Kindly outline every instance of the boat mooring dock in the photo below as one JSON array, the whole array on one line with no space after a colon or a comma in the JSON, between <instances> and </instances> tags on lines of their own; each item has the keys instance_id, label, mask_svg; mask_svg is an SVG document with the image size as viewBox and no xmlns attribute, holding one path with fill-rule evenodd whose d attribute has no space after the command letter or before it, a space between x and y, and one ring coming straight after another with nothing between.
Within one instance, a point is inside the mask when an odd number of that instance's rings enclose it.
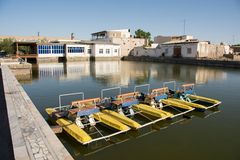
<instances>
[{"instance_id":1,"label":"boat mooring dock","mask_svg":"<svg viewBox=\"0 0 240 160\"><path fill-rule=\"evenodd\" d=\"M72 157L54 133L49 126L29 97L17 80L12 72L7 65L1 65L0 72L1 70L0 81L1 94L0 103L0 118L1 122L0 127L0 140L1 144L0 151L0 157L4 159L31 160L35 159L36 160L54 159L61 160L69 160L73 159Z\"/></svg>"}]
</instances>

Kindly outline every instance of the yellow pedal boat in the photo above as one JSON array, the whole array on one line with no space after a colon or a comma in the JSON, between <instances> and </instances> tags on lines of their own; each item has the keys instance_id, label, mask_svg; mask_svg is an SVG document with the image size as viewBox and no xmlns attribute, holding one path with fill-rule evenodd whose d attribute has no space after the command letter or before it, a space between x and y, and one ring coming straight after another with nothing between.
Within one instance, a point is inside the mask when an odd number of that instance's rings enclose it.
<instances>
[{"instance_id":1,"label":"yellow pedal boat","mask_svg":"<svg viewBox=\"0 0 240 160\"><path fill-rule=\"evenodd\" d=\"M214 104L221 104L221 101L214 99L201 96L200 96L189 94L186 96L188 97L195 100L199 100Z\"/></svg>"},{"instance_id":2,"label":"yellow pedal boat","mask_svg":"<svg viewBox=\"0 0 240 160\"><path fill-rule=\"evenodd\" d=\"M171 99L174 100L176 102L187 105L194 108L206 110L208 108L206 106L199 104L195 103L182 100L174 98Z\"/></svg>"},{"instance_id":3,"label":"yellow pedal boat","mask_svg":"<svg viewBox=\"0 0 240 160\"><path fill-rule=\"evenodd\" d=\"M154 108L148 105L144 104L139 104L137 105L133 105L133 108L137 110L141 111L146 114L148 114L155 117L164 118L169 118L173 116L174 115L170 113L156 108Z\"/></svg>"},{"instance_id":4,"label":"yellow pedal boat","mask_svg":"<svg viewBox=\"0 0 240 160\"><path fill-rule=\"evenodd\" d=\"M124 115L123 115L111 110L102 110L102 112L109 115L119 121L135 129L139 129L141 126L140 124L133 120L129 118Z\"/></svg>"},{"instance_id":5,"label":"yellow pedal boat","mask_svg":"<svg viewBox=\"0 0 240 160\"><path fill-rule=\"evenodd\" d=\"M180 103L173 100L174 99L168 98L170 99L163 99L160 101L167 105L173 106L174 107L183 109L187 110L191 110L195 109L185 104Z\"/></svg>"},{"instance_id":6,"label":"yellow pedal boat","mask_svg":"<svg viewBox=\"0 0 240 160\"><path fill-rule=\"evenodd\" d=\"M68 120L64 118L60 118L56 120L56 123L60 126L70 135L79 142L83 144L91 143L92 139L83 129L79 128L76 124L71 121ZM55 112L57 111L53 108L46 108L45 110L50 117L54 111Z\"/></svg>"}]
</instances>

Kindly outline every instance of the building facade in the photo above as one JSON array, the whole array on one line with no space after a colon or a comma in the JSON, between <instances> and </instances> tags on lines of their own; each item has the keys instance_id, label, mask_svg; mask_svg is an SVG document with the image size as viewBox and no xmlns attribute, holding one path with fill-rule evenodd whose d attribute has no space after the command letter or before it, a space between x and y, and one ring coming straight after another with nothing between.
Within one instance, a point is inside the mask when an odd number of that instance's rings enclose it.
<instances>
[{"instance_id":1,"label":"building facade","mask_svg":"<svg viewBox=\"0 0 240 160\"><path fill-rule=\"evenodd\" d=\"M56 41L53 43L42 43L32 42L26 43L20 42L16 42L16 56L19 57L26 59L31 58L35 58L38 62L45 61L59 61L60 58L65 59L68 61L88 60L92 59L96 60L101 59L107 60L116 59L120 59L121 57L121 52L120 45L107 42L83 41L70 41L65 42L63 41ZM22 53L22 52L18 50L18 44L21 44L21 46L26 46L31 47L30 53Z\"/></svg>"},{"instance_id":2,"label":"building facade","mask_svg":"<svg viewBox=\"0 0 240 160\"><path fill-rule=\"evenodd\" d=\"M134 48L133 52L131 54L134 56L141 56L162 57L170 57L181 58L179 57L186 58L205 58L216 59L222 57L223 57L224 54L228 54L229 50L229 46L227 45L222 45L210 44L210 42L206 41L200 41L196 39L195 38L194 40L192 36L173 36L175 37L170 37L170 41L159 44L156 48L148 48L140 47ZM160 40L157 42L163 42L164 40L165 39L161 40L157 39Z\"/></svg>"},{"instance_id":3,"label":"building facade","mask_svg":"<svg viewBox=\"0 0 240 160\"><path fill-rule=\"evenodd\" d=\"M131 36L130 31L129 29L122 29L120 30L107 30L94 33L90 34L92 35L92 40L95 41L103 41L112 43L117 44L119 44L121 49L121 56L128 56L132 50L136 47L144 46L146 44L146 40L144 39L139 38L135 38Z\"/></svg>"}]
</instances>

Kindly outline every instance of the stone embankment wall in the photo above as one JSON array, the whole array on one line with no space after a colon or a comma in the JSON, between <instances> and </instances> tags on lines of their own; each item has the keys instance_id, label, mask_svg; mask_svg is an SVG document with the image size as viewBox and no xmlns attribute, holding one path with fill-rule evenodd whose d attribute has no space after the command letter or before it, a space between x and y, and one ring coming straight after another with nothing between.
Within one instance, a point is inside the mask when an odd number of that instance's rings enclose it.
<instances>
[{"instance_id":1,"label":"stone embankment wall","mask_svg":"<svg viewBox=\"0 0 240 160\"><path fill-rule=\"evenodd\" d=\"M126 56L128 57L124 57L121 59L128 61L135 61L152 62L167 63L180 64L197 65L207 66L224 67L240 68L240 61L235 61L219 60L201 59L180 58L176 58L158 57L150 57L144 56L140 57L130 56Z\"/></svg>"},{"instance_id":2,"label":"stone embankment wall","mask_svg":"<svg viewBox=\"0 0 240 160\"><path fill-rule=\"evenodd\" d=\"M66 149L53 132L27 94L17 80L7 65L2 65L1 68L2 73L2 78L4 90L4 94L6 102L7 112L12 141L14 156L16 160L27 160L32 159L41 160L48 159L67 160L71 160L73 159ZM6 153L8 150L6 147Z\"/></svg>"}]
</instances>

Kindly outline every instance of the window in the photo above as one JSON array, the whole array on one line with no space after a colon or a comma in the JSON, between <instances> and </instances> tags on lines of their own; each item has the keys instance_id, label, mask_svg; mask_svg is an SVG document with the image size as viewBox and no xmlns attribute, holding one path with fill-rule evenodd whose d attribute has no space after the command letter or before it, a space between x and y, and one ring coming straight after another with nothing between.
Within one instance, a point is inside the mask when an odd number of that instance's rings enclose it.
<instances>
[{"instance_id":1,"label":"window","mask_svg":"<svg viewBox=\"0 0 240 160\"><path fill-rule=\"evenodd\" d=\"M190 54L192 53L192 48L187 48L187 53Z\"/></svg>"},{"instance_id":2,"label":"window","mask_svg":"<svg viewBox=\"0 0 240 160\"><path fill-rule=\"evenodd\" d=\"M103 49L99 49L99 54L103 54Z\"/></svg>"},{"instance_id":3,"label":"window","mask_svg":"<svg viewBox=\"0 0 240 160\"><path fill-rule=\"evenodd\" d=\"M88 54L91 54L91 49L88 49Z\"/></svg>"},{"instance_id":4,"label":"window","mask_svg":"<svg viewBox=\"0 0 240 160\"><path fill-rule=\"evenodd\" d=\"M118 49L114 49L114 52L117 53L118 53Z\"/></svg>"},{"instance_id":5,"label":"window","mask_svg":"<svg viewBox=\"0 0 240 160\"><path fill-rule=\"evenodd\" d=\"M65 53L65 49L63 45L53 45L51 46L52 50L52 54L64 54Z\"/></svg>"},{"instance_id":6,"label":"window","mask_svg":"<svg viewBox=\"0 0 240 160\"><path fill-rule=\"evenodd\" d=\"M110 54L110 49L106 49L106 54Z\"/></svg>"},{"instance_id":7,"label":"window","mask_svg":"<svg viewBox=\"0 0 240 160\"><path fill-rule=\"evenodd\" d=\"M50 45L39 45L38 48L38 54L51 54L52 52L52 46Z\"/></svg>"},{"instance_id":8,"label":"window","mask_svg":"<svg viewBox=\"0 0 240 160\"><path fill-rule=\"evenodd\" d=\"M68 53L84 53L85 48L83 47L68 47Z\"/></svg>"},{"instance_id":9,"label":"window","mask_svg":"<svg viewBox=\"0 0 240 160\"><path fill-rule=\"evenodd\" d=\"M165 49L165 54L168 54L168 48Z\"/></svg>"}]
</instances>

